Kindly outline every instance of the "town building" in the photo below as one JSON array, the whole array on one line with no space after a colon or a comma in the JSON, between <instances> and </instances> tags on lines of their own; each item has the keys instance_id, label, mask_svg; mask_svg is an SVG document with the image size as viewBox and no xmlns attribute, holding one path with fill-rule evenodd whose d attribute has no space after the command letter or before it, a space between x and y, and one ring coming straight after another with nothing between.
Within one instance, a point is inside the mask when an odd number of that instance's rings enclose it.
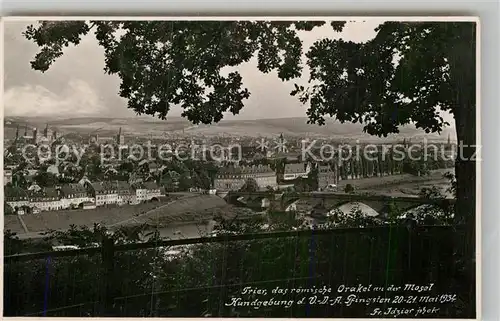
<instances>
[{"instance_id":1,"label":"town building","mask_svg":"<svg viewBox=\"0 0 500 321\"><path fill-rule=\"evenodd\" d=\"M46 172L57 176L61 175L60 174L59 169L57 165L52 165L48 166L48 167L46 171L48 171Z\"/></svg>"},{"instance_id":2,"label":"town building","mask_svg":"<svg viewBox=\"0 0 500 321\"><path fill-rule=\"evenodd\" d=\"M79 184L65 184L60 187L61 199L62 207L66 209L67 208L73 208L83 206L84 203L89 202L95 202L94 198L89 194L87 189L83 186Z\"/></svg>"},{"instance_id":3,"label":"town building","mask_svg":"<svg viewBox=\"0 0 500 321\"><path fill-rule=\"evenodd\" d=\"M117 182L113 182L116 186L117 191L118 195L117 203L120 205L127 204L131 204L132 202L132 195L134 194L134 190L133 190L128 182L124 181L115 181Z\"/></svg>"},{"instance_id":4,"label":"town building","mask_svg":"<svg viewBox=\"0 0 500 321\"><path fill-rule=\"evenodd\" d=\"M37 128L35 128L33 129L32 144L38 144L40 138Z\"/></svg>"},{"instance_id":5,"label":"town building","mask_svg":"<svg viewBox=\"0 0 500 321\"><path fill-rule=\"evenodd\" d=\"M124 139L124 135L122 133L122 128L120 127L119 131L116 137L116 144L120 146L125 144Z\"/></svg>"},{"instance_id":6,"label":"town building","mask_svg":"<svg viewBox=\"0 0 500 321\"><path fill-rule=\"evenodd\" d=\"M28 134L28 125L25 125L25 129L24 134L22 137L22 141L26 142L24 143L31 142L33 138L33 136Z\"/></svg>"},{"instance_id":7,"label":"town building","mask_svg":"<svg viewBox=\"0 0 500 321\"><path fill-rule=\"evenodd\" d=\"M155 175L159 174L164 168L165 170L165 166L159 166L156 162L152 162L148 164L149 173Z\"/></svg>"},{"instance_id":8,"label":"town building","mask_svg":"<svg viewBox=\"0 0 500 321\"><path fill-rule=\"evenodd\" d=\"M96 206L101 206L114 204L118 204L118 196L117 185L113 186L110 182L94 182L92 183L88 183L86 184L90 194L95 200Z\"/></svg>"},{"instance_id":9,"label":"town building","mask_svg":"<svg viewBox=\"0 0 500 321\"><path fill-rule=\"evenodd\" d=\"M307 178L311 170L311 166L310 163L292 163L290 164L286 164L282 175L282 179L285 181L294 180L300 178Z\"/></svg>"},{"instance_id":10,"label":"town building","mask_svg":"<svg viewBox=\"0 0 500 321\"><path fill-rule=\"evenodd\" d=\"M148 181L148 182L143 183L146 189L146 197L148 200L159 199L162 195L161 190L159 186L156 182L152 181Z\"/></svg>"},{"instance_id":11,"label":"town building","mask_svg":"<svg viewBox=\"0 0 500 321\"><path fill-rule=\"evenodd\" d=\"M43 136L47 142L52 142L53 137L52 132L53 131L49 130L48 125L49 124L47 124L44 130L43 135Z\"/></svg>"},{"instance_id":12,"label":"town building","mask_svg":"<svg viewBox=\"0 0 500 321\"><path fill-rule=\"evenodd\" d=\"M268 166L261 165L253 166L243 166L222 168L219 172L214 181L214 186L216 190L239 190L245 183L250 178L256 181L259 188L265 188L269 186L273 188L277 187L277 179L275 171Z\"/></svg>"},{"instance_id":13,"label":"town building","mask_svg":"<svg viewBox=\"0 0 500 321\"><path fill-rule=\"evenodd\" d=\"M57 133L49 129L48 125L48 123L42 133L39 132L37 128L33 128L32 135L30 140L32 144L43 144L41 143L49 144L53 142L57 137ZM25 139L28 135L27 134L27 127L25 130Z\"/></svg>"},{"instance_id":14,"label":"town building","mask_svg":"<svg viewBox=\"0 0 500 321\"><path fill-rule=\"evenodd\" d=\"M147 201L147 190L145 185L141 182L142 183L137 183L132 185L132 188L134 192L132 195L131 202L133 204L138 204Z\"/></svg>"},{"instance_id":15,"label":"town building","mask_svg":"<svg viewBox=\"0 0 500 321\"><path fill-rule=\"evenodd\" d=\"M84 203L83 204L83 208L84 210L95 209L96 207L95 202L86 202Z\"/></svg>"},{"instance_id":16,"label":"town building","mask_svg":"<svg viewBox=\"0 0 500 321\"><path fill-rule=\"evenodd\" d=\"M136 172L134 172L130 174L128 182L130 185L137 184L144 182L146 180L147 176L142 173Z\"/></svg>"},{"instance_id":17,"label":"town building","mask_svg":"<svg viewBox=\"0 0 500 321\"><path fill-rule=\"evenodd\" d=\"M9 205L16 211L21 208L26 207L30 204L28 195L26 191L19 187L13 186L5 186L4 189L4 196L5 202Z\"/></svg>"},{"instance_id":18,"label":"town building","mask_svg":"<svg viewBox=\"0 0 500 321\"><path fill-rule=\"evenodd\" d=\"M153 181L144 182L133 184L132 187L133 192L131 196L131 204L138 204L143 202L150 201L156 199L158 200L163 194L161 189L157 183Z\"/></svg>"},{"instance_id":19,"label":"town building","mask_svg":"<svg viewBox=\"0 0 500 321\"><path fill-rule=\"evenodd\" d=\"M59 210L63 208L59 191L55 188L44 188L40 190L34 190L29 193L29 199L30 203L29 206L37 209L41 211L52 211Z\"/></svg>"},{"instance_id":20,"label":"town building","mask_svg":"<svg viewBox=\"0 0 500 321\"><path fill-rule=\"evenodd\" d=\"M332 164L327 164L323 165L319 164L318 167L318 189L320 190L324 190L328 188L330 186L337 185L338 181L337 171L334 168Z\"/></svg>"},{"instance_id":21,"label":"town building","mask_svg":"<svg viewBox=\"0 0 500 321\"><path fill-rule=\"evenodd\" d=\"M12 184L13 178L13 173L11 169L4 169L4 186L8 184Z\"/></svg>"}]
</instances>

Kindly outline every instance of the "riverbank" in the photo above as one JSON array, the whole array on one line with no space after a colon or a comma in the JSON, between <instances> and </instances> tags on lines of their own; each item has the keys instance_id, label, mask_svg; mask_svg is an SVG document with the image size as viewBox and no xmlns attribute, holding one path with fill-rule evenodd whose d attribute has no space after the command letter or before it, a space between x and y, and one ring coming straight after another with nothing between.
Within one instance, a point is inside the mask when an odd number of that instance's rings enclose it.
<instances>
[{"instance_id":1,"label":"riverbank","mask_svg":"<svg viewBox=\"0 0 500 321\"><path fill-rule=\"evenodd\" d=\"M421 188L424 187L437 186L443 190L449 187L449 181L442 176L448 172L454 173L454 168L442 169L432 171L429 175L421 176L416 176L409 174L404 174L389 176L364 178L358 179L352 179L340 181L337 188L342 191L348 183L354 186L355 190L361 192L381 194L393 196L417 196Z\"/></svg>"},{"instance_id":2,"label":"riverbank","mask_svg":"<svg viewBox=\"0 0 500 321\"><path fill-rule=\"evenodd\" d=\"M200 236L200 231L211 233L210 223L214 217L222 217L228 219L247 216L254 212L249 209L231 206L223 198L213 195L186 193L172 193L169 197L164 199L160 202L109 208L98 208L94 210L81 210L48 212L32 215L16 216L4 216L4 229L17 233L20 238L31 238L42 237L41 234L49 230L68 230L71 225L92 227L96 223L102 224L111 229L116 229L122 226L129 226L145 224L157 228L162 236L169 237L177 237L182 234L188 237L195 237ZM357 192L380 194L395 196L416 196L422 187L431 187L436 186L444 191L450 184L442 175L454 169L432 171L430 175L418 177L408 174L340 181L339 186L339 191L348 184L352 184Z\"/></svg>"},{"instance_id":3,"label":"riverbank","mask_svg":"<svg viewBox=\"0 0 500 321\"><path fill-rule=\"evenodd\" d=\"M170 224L174 221L189 223L195 221L208 221L219 211L230 210L230 206L221 198L211 195L190 194L178 197L172 200L158 203L153 207L150 203L127 207L99 208L93 210L46 212L32 215L16 216L6 216L4 222L4 229L17 233L20 238L27 238L42 237L42 233L52 230L64 231L70 229L70 225L93 227L97 222L109 228L114 229L124 226L137 225L143 224L165 226ZM19 219L23 221L28 231L20 224Z\"/></svg>"}]
</instances>

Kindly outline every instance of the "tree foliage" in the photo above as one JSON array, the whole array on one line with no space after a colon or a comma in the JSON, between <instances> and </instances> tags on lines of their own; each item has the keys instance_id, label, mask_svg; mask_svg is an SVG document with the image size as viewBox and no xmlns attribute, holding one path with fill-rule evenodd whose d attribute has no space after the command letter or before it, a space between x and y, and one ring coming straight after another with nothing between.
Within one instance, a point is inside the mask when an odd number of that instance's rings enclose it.
<instances>
[{"instance_id":1,"label":"tree foliage","mask_svg":"<svg viewBox=\"0 0 500 321\"><path fill-rule=\"evenodd\" d=\"M128 100L128 107L140 114L154 115L164 119L173 105L180 105L184 110L182 115L194 123L202 123L207 124L220 121L224 112L238 113L243 106L243 100L249 98L250 93L246 88L242 88L242 76L236 71L224 75L223 68L236 66L248 61L257 54L258 69L265 73L275 70L281 79L287 80L299 77L301 73L302 42L297 34L297 30L310 30L325 23L320 21L313 22L269 21L71 21L56 22L52 21L42 21L38 27L29 26L25 32L26 38L36 43L41 49L31 64L33 69L45 72L63 52L64 47L78 45L83 37L93 31L99 43L105 50L105 73L118 75L121 80L120 96ZM344 22L331 23L339 31Z\"/></svg>"},{"instance_id":2,"label":"tree foliage","mask_svg":"<svg viewBox=\"0 0 500 321\"><path fill-rule=\"evenodd\" d=\"M256 192L260 189L258 184L256 180L252 178L248 178L240 189L240 191L247 192Z\"/></svg>"},{"instance_id":3,"label":"tree foliage","mask_svg":"<svg viewBox=\"0 0 500 321\"><path fill-rule=\"evenodd\" d=\"M316 42L307 54L308 62L311 72L309 81L314 84L309 89L298 85L292 94L299 94L302 101L311 103L308 113L311 122L323 124L325 114L335 117L342 121L365 123L365 130L370 134L382 136L399 132L399 127L412 123L428 132L438 132L447 124L438 113L438 108L456 115L465 108L475 108L475 23L421 22L387 22L377 27L377 35L371 40L364 43L356 43L342 40L324 39Z\"/></svg>"},{"instance_id":4,"label":"tree foliage","mask_svg":"<svg viewBox=\"0 0 500 321\"><path fill-rule=\"evenodd\" d=\"M57 176L51 173L44 171L39 171L35 177L34 178L35 182L41 187L53 187L57 185L59 181Z\"/></svg>"},{"instance_id":5,"label":"tree foliage","mask_svg":"<svg viewBox=\"0 0 500 321\"><path fill-rule=\"evenodd\" d=\"M222 305L232 297L239 297L244 285L262 288L305 288L331 286L333 291L337 285L365 283L382 286L388 282L394 284L434 282L438 293L450 291L457 294L466 309L461 309L454 305L443 305L438 316L471 317L474 312L473 300L463 274L455 269L450 233L455 233L452 228L427 229L411 232L405 226L397 225L375 228L381 222L361 216L357 210L349 215L339 215L332 219L331 227L365 227L361 229L343 229L324 235L202 244L185 247L171 247L115 252L111 274L106 274L105 263L100 254L37 259L27 262L8 262L4 268L4 283L6 288L4 297L5 315L12 316L39 315L56 316L144 316L197 317L201 316L308 317L358 317L366 314L372 306L355 305L341 309L311 306L307 315L302 307L293 309L240 307L234 309ZM96 224L92 229L72 227L66 232L50 232L46 241L31 242L19 239L7 230L5 234L5 254L47 250L55 242L83 247L104 244L108 239L113 245L159 240L157 233L148 236L143 227L127 228L112 232ZM218 229L240 233L252 233L259 229L261 221L251 220L245 223L232 221L219 223ZM280 228L297 222L294 218L277 213L268 220L271 228ZM111 284L113 303L101 310L103 284ZM421 237L422 232L432 244L427 251L409 251L416 246L426 246ZM172 256L167 253L174 250L179 254ZM390 274L385 273L387 268L392 268ZM46 293L41 301L39 293ZM351 253L346 260L345 252ZM285 300L294 296L283 296Z\"/></svg>"},{"instance_id":6,"label":"tree foliage","mask_svg":"<svg viewBox=\"0 0 500 321\"><path fill-rule=\"evenodd\" d=\"M308 87L297 85L291 93L309 105L307 115L311 123L325 124L325 116L335 117L342 122L360 122L369 134L381 136L399 132L399 127L412 123L426 132L440 132L446 124L439 111L449 112L454 116L458 142L465 145L455 166L456 216L458 222L467 222L470 228L465 238L464 250L469 264L474 255L475 241L476 169L474 155L476 147L476 22L385 22L378 27L374 38L364 43L354 43L339 39L323 39L316 41L306 54L310 74ZM302 44L296 30L310 30L325 22L246 21L201 22L197 21L76 21L50 22L44 21L37 27L30 26L25 33L26 38L36 43L41 48L31 65L35 70L45 71L63 52L63 47L80 44L81 37L93 31L105 53L105 73L117 75L121 79L120 96L128 100L128 107L140 114L153 115L164 119L173 105L180 105L184 110L182 115L194 123L207 124L220 121L226 111L236 114L243 108L243 101L250 96L249 90L242 88L242 77L238 71L227 72L226 67L234 67L256 56L258 69L265 73L276 71L281 80L289 80L300 77L303 69L301 64ZM334 29L340 32L346 22L332 22ZM382 175L384 169L379 162L375 162L376 170ZM341 169L356 168L356 164L346 164Z\"/></svg>"},{"instance_id":7,"label":"tree foliage","mask_svg":"<svg viewBox=\"0 0 500 321\"><path fill-rule=\"evenodd\" d=\"M347 193L353 193L355 190L353 185L351 184L346 184L345 189L344 187L344 192Z\"/></svg>"}]
</instances>

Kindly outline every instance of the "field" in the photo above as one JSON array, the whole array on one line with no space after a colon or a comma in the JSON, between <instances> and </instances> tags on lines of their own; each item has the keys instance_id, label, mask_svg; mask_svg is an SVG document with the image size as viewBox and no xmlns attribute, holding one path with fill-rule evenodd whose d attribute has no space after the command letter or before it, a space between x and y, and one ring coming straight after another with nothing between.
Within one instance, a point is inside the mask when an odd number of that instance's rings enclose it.
<instances>
[{"instance_id":1,"label":"field","mask_svg":"<svg viewBox=\"0 0 500 321\"><path fill-rule=\"evenodd\" d=\"M176 199L168 198L158 203L149 203L137 205L125 205L120 207L100 208L93 210L76 210L45 212L34 215L25 215L20 218L25 224L28 230L27 234L19 220L18 216L5 216L4 224L4 229L18 233L20 238L27 237L35 237L41 235L38 233L50 230L67 230L71 225L92 227L94 223L100 223L110 228L114 228L125 225L135 225L143 223L156 224L164 224L168 222L183 220L194 221L202 219L210 219L213 214L213 210L217 208L223 208L228 206L225 201L216 196L206 195L192 195L188 196L175 196Z\"/></svg>"}]
</instances>

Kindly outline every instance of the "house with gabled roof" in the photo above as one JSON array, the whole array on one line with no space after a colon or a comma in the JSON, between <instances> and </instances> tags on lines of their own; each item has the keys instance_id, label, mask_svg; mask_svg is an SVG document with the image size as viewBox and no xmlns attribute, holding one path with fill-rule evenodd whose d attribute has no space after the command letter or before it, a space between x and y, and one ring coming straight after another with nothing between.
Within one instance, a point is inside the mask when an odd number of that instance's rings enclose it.
<instances>
[{"instance_id":1,"label":"house with gabled roof","mask_svg":"<svg viewBox=\"0 0 500 321\"><path fill-rule=\"evenodd\" d=\"M134 192L132 196L133 203L135 204L160 198L162 194L161 195L161 190L159 186L156 182L152 181L148 181L146 182L133 184L132 189Z\"/></svg>"},{"instance_id":2,"label":"house with gabled roof","mask_svg":"<svg viewBox=\"0 0 500 321\"><path fill-rule=\"evenodd\" d=\"M132 203L132 197L134 193L134 191L131 186L127 181L113 181L112 184L116 186L116 188L118 196L117 202L119 205L128 204Z\"/></svg>"},{"instance_id":3,"label":"house with gabled roof","mask_svg":"<svg viewBox=\"0 0 500 321\"><path fill-rule=\"evenodd\" d=\"M29 191L28 195L30 203L30 207L39 209L41 211L51 211L60 210L64 207L61 201L61 196L59 191L55 188L49 187L51 188L47 187L40 190Z\"/></svg>"},{"instance_id":4,"label":"house with gabled roof","mask_svg":"<svg viewBox=\"0 0 500 321\"><path fill-rule=\"evenodd\" d=\"M101 206L114 204L118 204L118 195L117 186L110 183L112 182L104 181L106 182L94 182L86 184L88 190L91 195L95 200L96 206Z\"/></svg>"},{"instance_id":5,"label":"house with gabled roof","mask_svg":"<svg viewBox=\"0 0 500 321\"><path fill-rule=\"evenodd\" d=\"M73 183L69 184L63 184L59 189L61 193L61 200L63 208L69 208L83 206L83 203L91 202L95 202L95 199L90 195L88 190L82 185L77 183Z\"/></svg>"}]
</instances>

